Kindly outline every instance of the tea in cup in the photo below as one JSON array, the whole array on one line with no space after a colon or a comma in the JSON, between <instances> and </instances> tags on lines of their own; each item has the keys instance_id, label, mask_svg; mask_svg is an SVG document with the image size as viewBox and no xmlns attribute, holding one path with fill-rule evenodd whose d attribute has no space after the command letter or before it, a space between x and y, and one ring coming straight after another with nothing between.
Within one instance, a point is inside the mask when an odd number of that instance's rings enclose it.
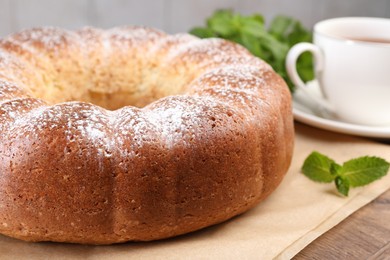
<instances>
[{"instance_id":1,"label":"tea in cup","mask_svg":"<svg viewBox=\"0 0 390 260\"><path fill-rule=\"evenodd\" d=\"M319 104L332 112L341 120L351 123L376 126L390 126L390 19L363 17L345 17L321 21L314 26L313 44L309 43L300 43L292 47L288 54L286 61L287 71L292 81L298 89L305 90L306 86L299 76L296 69L296 61L302 53L308 51L312 53L315 61L314 70L322 92L322 97L316 100Z\"/></svg>"}]
</instances>

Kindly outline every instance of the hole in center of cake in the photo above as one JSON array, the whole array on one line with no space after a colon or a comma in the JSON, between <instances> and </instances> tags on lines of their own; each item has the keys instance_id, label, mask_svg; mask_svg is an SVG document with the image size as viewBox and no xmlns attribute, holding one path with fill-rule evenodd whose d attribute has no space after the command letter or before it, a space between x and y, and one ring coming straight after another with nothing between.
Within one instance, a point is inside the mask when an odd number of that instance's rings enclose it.
<instances>
[{"instance_id":1,"label":"hole in center of cake","mask_svg":"<svg viewBox=\"0 0 390 260\"><path fill-rule=\"evenodd\" d=\"M71 101L78 101L91 103L102 107L109 110L115 110L127 106L133 106L141 108L161 98L168 96L182 94L185 92L186 80L174 80L167 82L163 81L159 83L155 82L144 82L140 84L128 82L116 84L113 79L114 84L103 86L97 82L98 84L85 87L77 87L71 86L65 82L61 82L61 84L54 84L47 86L41 92L41 88L36 91L32 89L34 96L45 100L50 104L54 104Z\"/></svg>"},{"instance_id":2,"label":"hole in center of cake","mask_svg":"<svg viewBox=\"0 0 390 260\"><path fill-rule=\"evenodd\" d=\"M127 46L119 46L114 45L109 53L105 55L100 54L90 55L89 59L82 59L84 56L56 54L55 58L35 57L42 63L41 67L49 69L42 70L38 67L32 79L24 83L31 89L33 96L46 100L50 105L69 101L78 101L91 103L109 110L116 110L126 106L133 106L141 108L163 97L185 93L190 82L203 72L197 70L196 64L185 63L179 59L166 59L160 56L147 55L141 51Z\"/></svg>"}]
</instances>

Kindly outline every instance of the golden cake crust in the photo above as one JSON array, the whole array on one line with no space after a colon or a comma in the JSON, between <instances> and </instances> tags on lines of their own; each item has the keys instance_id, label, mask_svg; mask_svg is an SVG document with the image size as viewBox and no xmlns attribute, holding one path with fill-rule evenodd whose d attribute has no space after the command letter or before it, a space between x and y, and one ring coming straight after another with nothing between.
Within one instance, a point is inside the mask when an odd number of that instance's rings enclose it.
<instances>
[{"instance_id":1,"label":"golden cake crust","mask_svg":"<svg viewBox=\"0 0 390 260\"><path fill-rule=\"evenodd\" d=\"M290 94L284 81L264 62L252 56L242 46L220 39L201 39L185 34L169 35L154 29L142 27L120 27L107 30L89 28L73 31L49 27L32 29L11 35L0 41L0 233L28 241L50 241L95 244L107 244L131 241L146 241L176 236L222 222L251 208L268 196L280 183L289 166L292 154L294 134Z\"/></svg>"}]
</instances>

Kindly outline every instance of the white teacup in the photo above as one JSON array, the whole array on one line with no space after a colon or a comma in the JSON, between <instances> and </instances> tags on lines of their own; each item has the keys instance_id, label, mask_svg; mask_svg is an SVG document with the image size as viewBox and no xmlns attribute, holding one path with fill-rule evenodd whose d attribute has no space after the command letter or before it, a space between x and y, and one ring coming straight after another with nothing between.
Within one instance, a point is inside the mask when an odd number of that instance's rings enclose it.
<instances>
[{"instance_id":1,"label":"white teacup","mask_svg":"<svg viewBox=\"0 0 390 260\"><path fill-rule=\"evenodd\" d=\"M352 123L367 125L390 126L390 19L361 17L346 17L321 21L314 26L314 44L308 43L301 43L296 45L289 51L286 62L287 71L293 83L303 91L306 87L300 78L296 70L296 60L303 52L308 51L312 52L314 56L316 77L320 85L323 97L315 100L320 104L337 115L341 120Z\"/></svg>"}]
</instances>

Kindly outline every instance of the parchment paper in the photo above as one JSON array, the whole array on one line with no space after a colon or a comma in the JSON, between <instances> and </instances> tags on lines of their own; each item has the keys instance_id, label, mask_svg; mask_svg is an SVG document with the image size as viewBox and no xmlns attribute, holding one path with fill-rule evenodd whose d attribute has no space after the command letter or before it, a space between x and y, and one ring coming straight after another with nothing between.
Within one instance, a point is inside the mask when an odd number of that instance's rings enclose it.
<instances>
[{"instance_id":1,"label":"parchment paper","mask_svg":"<svg viewBox=\"0 0 390 260\"><path fill-rule=\"evenodd\" d=\"M224 223L196 232L175 238L161 241L144 243L131 243L109 246L89 246L49 243L28 243L5 237L0 235L0 259L273 259L289 259L297 253L312 241L352 213L390 188L390 174L379 181L363 188L352 189L348 198L341 197L336 194L333 184L318 184L309 180L300 173L300 168L307 155L315 149L330 156L340 163L351 158L366 155L377 155L390 161L390 145L382 144L364 139L337 134L297 124L296 129L296 142L293 162L287 175L277 190L265 201L255 208L244 214Z\"/></svg>"}]
</instances>

